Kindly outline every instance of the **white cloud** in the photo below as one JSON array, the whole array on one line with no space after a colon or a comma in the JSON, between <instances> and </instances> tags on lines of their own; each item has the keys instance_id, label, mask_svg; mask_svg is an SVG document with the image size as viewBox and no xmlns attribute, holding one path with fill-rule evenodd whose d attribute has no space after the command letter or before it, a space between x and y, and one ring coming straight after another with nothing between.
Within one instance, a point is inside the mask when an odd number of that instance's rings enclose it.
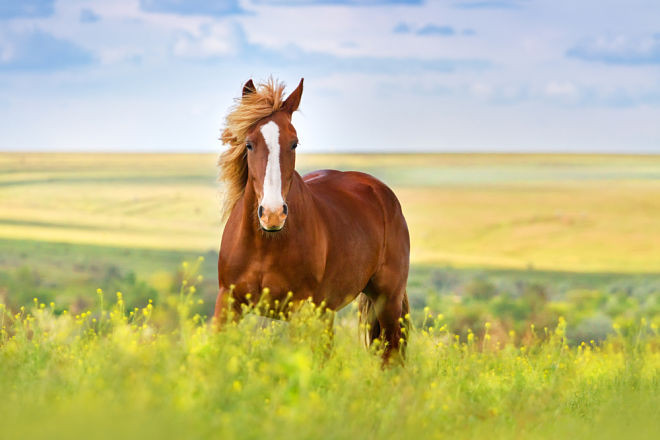
<instances>
[{"instance_id":1,"label":"white cloud","mask_svg":"<svg viewBox=\"0 0 660 440\"><path fill-rule=\"evenodd\" d=\"M14 48L10 41L4 40L0 35L0 62L3 63L9 62L14 56Z\"/></svg>"},{"instance_id":2,"label":"white cloud","mask_svg":"<svg viewBox=\"0 0 660 440\"><path fill-rule=\"evenodd\" d=\"M470 93L474 96L478 98L489 98L492 96L493 90L491 86L487 84L481 82L477 82L469 86Z\"/></svg>"},{"instance_id":3,"label":"white cloud","mask_svg":"<svg viewBox=\"0 0 660 440\"><path fill-rule=\"evenodd\" d=\"M238 54L243 45L240 36L240 29L232 23L222 22L201 26L199 30L195 33L181 33L173 45L173 52L175 55L189 58L204 58L228 56Z\"/></svg>"},{"instance_id":4,"label":"white cloud","mask_svg":"<svg viewBox=\"0 0 660 440\"><path fill-rule=\"evenodd\" d=\"M547 83L544 89L546 95L552 98L556 97L573 99L578 96L578 89L575 84L569 81L552 81Z\"/></svg>"}]
</instances>

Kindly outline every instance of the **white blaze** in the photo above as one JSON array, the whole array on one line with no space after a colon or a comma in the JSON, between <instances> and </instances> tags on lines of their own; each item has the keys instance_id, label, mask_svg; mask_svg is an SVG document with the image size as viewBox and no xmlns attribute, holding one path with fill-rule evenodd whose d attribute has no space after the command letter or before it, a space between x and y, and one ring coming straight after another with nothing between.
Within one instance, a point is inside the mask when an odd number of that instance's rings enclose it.
<instances>
[{"instance_id":1,"label":"white blaze","mask_svg":"<svg viewBox=\"0 0 660 440\"><path fill-rule=\"evenodd\" d=\"M264 181L263 192L263 198L260 205L266 210L278 210L283 206L284 202L281 192L282 185L281 182L280 159L279 127L275 122L271 121L262 126L260 130L268 148L268 156Z\"/></svg>"}]
</instances>

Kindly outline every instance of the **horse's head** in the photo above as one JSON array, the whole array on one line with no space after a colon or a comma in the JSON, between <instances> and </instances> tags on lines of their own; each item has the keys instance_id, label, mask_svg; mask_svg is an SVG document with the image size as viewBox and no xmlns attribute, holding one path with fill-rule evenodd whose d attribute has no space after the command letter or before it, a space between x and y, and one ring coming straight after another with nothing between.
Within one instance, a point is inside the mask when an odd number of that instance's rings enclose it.
<instances>
[{"instance_id":1,"label":"horse's head","mask_svg":"<svg viewBox=\"0 0 660 440\"><path fill-rule=\"evenodd\" d=\"M297 110L300 102L303 88L303 79L300 83L284 102L281 109L270 116L259 121L246 137L248 172L248 184L252 184L258 201L257 214L261 228L269 232L275 232L283 229L288 213L287 199L295 167L295 151L298 141L296 131L291 122L292 113ZM255 88L251 80L244 85L243 96L254 93Z\"/></svg>"}]
</instances>

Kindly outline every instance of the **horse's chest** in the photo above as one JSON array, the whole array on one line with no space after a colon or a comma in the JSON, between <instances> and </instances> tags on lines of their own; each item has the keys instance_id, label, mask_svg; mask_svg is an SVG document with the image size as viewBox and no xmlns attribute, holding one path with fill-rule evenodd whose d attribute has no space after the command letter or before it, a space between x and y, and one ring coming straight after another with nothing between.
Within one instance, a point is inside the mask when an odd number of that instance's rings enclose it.
<instances>
[{"instance_id":1,"label":"horse's chest","mask_svg":"<svg viewBox=\"0 0 660 440\"><path fill-rule=\"evenodd\" d=\"M227 277L226 282L235 286L236 295L244 295L249 293L253 296L261 294L267 288L271 299L281 299L286 297L288 292L292 292L296 298L305 298L314 294L322 277L322 270L311 260L305 261L301 258L292 258L291 254L283 253L279 255L259 258L251 258L229 272L233 272Z\"/></svg>"}]
</instances>

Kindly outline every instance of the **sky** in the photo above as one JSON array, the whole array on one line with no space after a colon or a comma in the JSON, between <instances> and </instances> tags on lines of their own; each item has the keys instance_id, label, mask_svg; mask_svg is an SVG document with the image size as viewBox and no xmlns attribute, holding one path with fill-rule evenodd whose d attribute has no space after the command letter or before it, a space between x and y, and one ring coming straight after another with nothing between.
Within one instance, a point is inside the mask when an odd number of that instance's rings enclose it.
<instances>
[{"instance_id":1,"label":"sky","mask_svg":"<svg viewBox=\"0 0 660 440\"><path fill-rule=\"evenodd\" d=\"M262 81L272 76L285 82L290 92L305 77L301 111L293 115L302 150L313 152L366 152L491 151L660 153L660 2L654 0L115 0L0 0L0 151L143 151L220 152L223 147L218 140L225 115L247 79Z\"/></svg>"}]
</instances>

